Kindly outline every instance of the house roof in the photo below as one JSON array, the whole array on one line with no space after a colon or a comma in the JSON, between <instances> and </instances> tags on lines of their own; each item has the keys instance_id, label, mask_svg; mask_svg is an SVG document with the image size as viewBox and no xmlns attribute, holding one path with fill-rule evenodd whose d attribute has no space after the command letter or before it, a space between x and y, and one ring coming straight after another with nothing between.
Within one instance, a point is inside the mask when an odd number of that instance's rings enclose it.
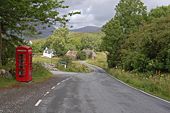
<instances>
[{"instance_id":1,"label":"house roof","mask_svg":"<svg viewBox=\"0 0 170 113\"><path fill-rule=\"evenodd\" d=\"M77 55L77 51L70 51L70 50L65 54L68 56L73 56Z\"/></svg>"},{"instance_id":2,"label":"house roof","mask_svg":"<svg viewBox=\"0 0 170 113\"><path fill-rule=\"evenodd\" d=\"M44 51L44 52L50 54L55 52L51 49L46 48Z\"/></svg>"}]
</instances>

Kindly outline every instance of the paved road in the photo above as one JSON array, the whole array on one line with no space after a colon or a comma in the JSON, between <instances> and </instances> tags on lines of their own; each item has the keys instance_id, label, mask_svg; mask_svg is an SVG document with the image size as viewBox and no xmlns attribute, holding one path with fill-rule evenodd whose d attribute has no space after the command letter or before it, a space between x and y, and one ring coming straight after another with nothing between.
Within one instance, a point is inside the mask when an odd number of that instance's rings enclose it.
<instances>
[{"instance_id":1,"label":"paved road","mask_svg":"<svg viewBox=\"0 0 170 113\"><path fill-rule=\"evenodd\" d=\"M56 81L54 79L48 82L44 85L43 89L41 85L31 88L27 88L29 93L24 94L24 98L21 94L22 94L20 91L18 94L19 99L12 99L12 96L10 101L5 100L2 106L3 100L3 95L0 94L0 113L170 113L170 104L154 98L146 95L127 86L123 85L123 84L107 75L101 68L96 67L92 67L94 72L86 74L80 73L74 73L54 72L53 71L54 75L58 75ZM9 106L12 100L18 100L12 104L14 105ZM9 94L8 90L4 95ZM23 90L22 88L19 90Z\"/></svg>"},{"instance_id":2,"label":"paved road","mask_svg":"<svg viewBox=\"0 0 170 113\"><path fill-rule=\"evenodd\" d=\"M42 99L42 101L37 108L35 112L38 113L170 113L170 104L148 96L140 92L130 88L115 80L107 75L102 69L95 67L93 67L94 72L87 74L79 74L73 73L71 74L59 73L64 75L62 76L67 76L69 79L63 83L57 86L52 93ZM53 72L54 74L58 74L57 72Z\"/></svg>"}]
</instances>

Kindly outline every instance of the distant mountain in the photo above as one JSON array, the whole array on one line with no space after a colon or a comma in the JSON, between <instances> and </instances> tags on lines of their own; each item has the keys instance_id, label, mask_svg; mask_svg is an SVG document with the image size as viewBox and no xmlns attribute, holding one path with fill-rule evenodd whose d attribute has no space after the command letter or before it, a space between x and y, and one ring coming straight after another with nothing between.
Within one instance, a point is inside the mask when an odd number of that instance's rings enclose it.
<instances>
[{"instance_id":1,"label":"distant mountain","mask_svg":"<svg viewBox=\"0 0 170 113\"><path fill-rule=\"evenodd\" d=\"M40 37L44 37L45 38L51 35L52 35L52 34L55 29L52 25L51 27L46 27L46 29L43 29L39 28L38 31L42 34L39 34Z\"/></svg>"},{"instance_id":2,"label":"distant mountain","mask_svg":"<svg viewBox=\"0 0 170 113\"><path fill-rule=\"evenodd\" d=\"M24 39L29 40L42 38L46 38L51 35L56 28L52 26L51 27L47 27L44 29L43 30L43 26L39 26L35 28L41 33L36 35L35 35L31 33L28 33L24 35ZM82 28L70 30L70 31L75 32L90 33L96 32L100 32L101 30L101 28L100 27L92 26L85 26L87 27L82 27Z\"/></svg>"},{"instance_id":3,"label":"distant mountain","mask_svg":"<svg viewBox=\"0 0 170 113\"><path fill-rule=\"evenodd\" d=\"M101 30L101 28L100 27L92 26L87 26L85 27L84 27L77 29L70 30L70 31L75 32L100 32Z\"/></svg>"},{"instance_id":4,"label":"distant mountain","mask_svg":"<svg viewBox=\"0 0 170 113\"><path fill-rule=\"evenodd\" d=\"M36 34L28 33L24 34L24 39L29 40L42 38L46 38L52 34L55 29L53 26L44 28L44 30L42 26L38 26L37 28L36 26L37 31L41 34Z\"/></svg>"}]
</instances>

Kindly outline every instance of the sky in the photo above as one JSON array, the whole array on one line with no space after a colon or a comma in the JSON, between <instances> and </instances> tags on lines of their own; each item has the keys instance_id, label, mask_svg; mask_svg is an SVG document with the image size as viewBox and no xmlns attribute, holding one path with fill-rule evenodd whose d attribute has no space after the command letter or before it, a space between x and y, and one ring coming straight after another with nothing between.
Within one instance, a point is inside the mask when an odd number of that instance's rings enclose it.
<instances>
[{"instance_id":1,"label":"sky","mask_svg":"<svg viewBox=\"0 0 170 113\"><path fill-rule=\"evenodd\" d=\"M120 0L65 0L65 4L69 6L71 6L63 12L61 13L65 13L73 11L81 11L81 15L75 15L71 17L70 18L69 26L73 26L73 29L80 28L86 26L96 26L100 27L103 25L113 17L115 13L115 10L114 10L119 1ZM170 4L170 0L140 0L147 6L148 10L155 8L159 6L165 5L169 5Z\"/></svg>"}]
</instances>

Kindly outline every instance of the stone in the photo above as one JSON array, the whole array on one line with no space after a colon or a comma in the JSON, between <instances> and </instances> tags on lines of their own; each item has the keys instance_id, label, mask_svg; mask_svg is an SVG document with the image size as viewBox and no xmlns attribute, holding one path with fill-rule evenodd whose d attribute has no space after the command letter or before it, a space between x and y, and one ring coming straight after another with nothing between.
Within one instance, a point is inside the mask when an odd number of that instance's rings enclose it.
<instances>
[{"instance_id":1,"label":"stone","mask_svg":"<svg viewBox=\"0 0 170 113\"><path fill-rule=\"evenodd\" d=\"M6 72L6 70L2 69L0 69L0 75L4 75Z\"/></svg>"},{"instance_id":2,"label":"stone","mask_svg":"<svg viewBox=\"0 0 170 113\"><path fill-rule=\"evenodd\" d=\"M4 75L5 78L12 78L13 77L11 73L8 71L6 71L6 73Z\"/></svg>"}]
</instances>

